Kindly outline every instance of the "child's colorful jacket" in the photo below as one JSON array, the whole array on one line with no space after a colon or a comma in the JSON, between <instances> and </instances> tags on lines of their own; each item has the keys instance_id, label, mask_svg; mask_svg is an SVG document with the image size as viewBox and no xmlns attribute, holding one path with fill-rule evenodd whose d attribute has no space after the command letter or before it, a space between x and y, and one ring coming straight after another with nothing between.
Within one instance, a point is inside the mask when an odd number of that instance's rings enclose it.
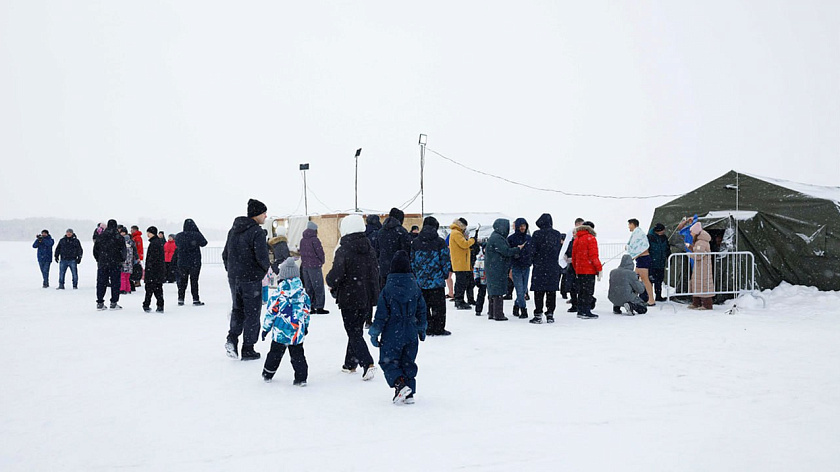
<instances>
[{"instance_id":1,"label":"child's colorful jacket","mask_svg":"<svg viewBox=\"0 0 840 472\"><path fill-rule=\"evenodd\" d=\"M310 320L310 299L304 289L299 277L282 280L276 288L271 287L262 325L263 332L270 332L272 339L279 344L294 345L303 344Z\"/></svg>"}]
</instances>

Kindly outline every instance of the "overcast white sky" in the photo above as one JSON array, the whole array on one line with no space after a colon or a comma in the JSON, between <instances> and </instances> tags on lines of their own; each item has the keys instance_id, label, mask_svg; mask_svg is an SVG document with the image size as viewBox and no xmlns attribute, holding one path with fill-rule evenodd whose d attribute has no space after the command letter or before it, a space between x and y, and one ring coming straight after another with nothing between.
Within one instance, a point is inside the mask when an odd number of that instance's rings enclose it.
<instances>
[{"instance_id":1,"label":"overcast white sky","mask_svg":"<svg viewBox=\"0 0 840 472\"><path fill-rule=\"evenodd\" d=\"M310 212L353 208L353 152L360 146L360 207L386 209L407 201L419 189L418 133L429 134L429 147L471 166L535 185L577 192L630 195L684 193L730 170L825 185L840 186L840 1L598 1L438 2L266 2L154 1L0 1L0 219L43 216L93 219L155 217L177 220L192 216L201 226L227 227L251 196L265 201L271 214L303 213L300 162L309 162ZM626 218L649 220L653 208L669 199L618 202L566 197L523 189L467 172L427 153L426 211L497 211L534 220L545 210L553 213L562 230L578 215L593 219L603 231L626 234ZM420 211L419 199L407 211Z\"/></svg>"}]
</instances>

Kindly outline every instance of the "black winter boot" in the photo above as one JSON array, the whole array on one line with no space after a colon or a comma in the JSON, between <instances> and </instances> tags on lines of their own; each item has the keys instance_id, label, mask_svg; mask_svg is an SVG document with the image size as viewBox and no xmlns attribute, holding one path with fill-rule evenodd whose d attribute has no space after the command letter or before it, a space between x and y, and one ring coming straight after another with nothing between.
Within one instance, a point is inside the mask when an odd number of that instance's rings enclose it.
<instances>
[{"instance_id":1,"label":"black winter boot","mask_svg":"<svg viewBox=\"0 0 840 472\"><path fill-rule=\"evenodd\" d=\"M261 357L260 353L255 351L253 345L243 345L240 357L242 361L257 360Z\"/></svg>"},{"instance_id":2,"label":"black winter boot","mask_svg":"<svg viewBox=\"0 0 840 472\"><path fill-rule=\"evenodd\" d=\"M546 323L554 323L554 318L553 314L546 314Z\"/></svg>"},{"instance_id":3,"label":"black winter boot","mask_svg":"<svg viewBox=\"0 0 840 472\"><path fill-rule=\"evenodd\" d=\"M542 315L540 314L535 314L533 318L529 321L532 324L542 324Z\"/></svg>"}]
</instances>

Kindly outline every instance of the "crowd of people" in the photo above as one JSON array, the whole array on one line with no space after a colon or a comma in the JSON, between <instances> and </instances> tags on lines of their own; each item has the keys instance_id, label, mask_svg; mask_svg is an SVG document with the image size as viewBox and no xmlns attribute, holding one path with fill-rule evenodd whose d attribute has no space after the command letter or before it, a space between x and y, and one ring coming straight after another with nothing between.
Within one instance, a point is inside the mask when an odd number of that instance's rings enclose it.
<instances>
[{"instance_id":1,"label":"crowd of people","mask_svg":"<svg viewBox=\"0 0 840 472\"><path fill-rule=\"evenodd\" d=\"M271 382L287 349L294 372L294 385L306 386L308 367L303 346L312 314L327 314L325 299L327 290L339 306L347 339L342 371L354 374L360 367L362 380L374 378L377 367L364 338L365 328L373 346L379 349L379 366L394 394L394 403L413 403L416 390L418 344L428 336L450 336L446 326L447 298L457 310L471 310L483 317L485 301L489 321L507 321L503 300L513 300L512 318L528 319L533 324L554 323L558 291L570 306L567 311L582 319L597 319L595 285L603 274L594 222L578 218L569 234L555 230L552 216L546 212L538 218L532 235L526 218L517 218L512 226L504 217L494 221L491 236L480 240L478 228L470 234L468 221L464 217L452 220L445 240L440 233L440 223L433 215L425 218L421 227L404 228L405 213L394 207L382 223L377 215L348 215L339 222L340 239L329 273L323 274L325 255L315 222L309 222L295 251L291 251L284 226L271 239L264 228L268 209L264 203L250 199L245 216L237 217L228 233L222 256L230 287L232 306L225 348L228 356L246 361L262 358L254 348L259 338L272 340L261 376ZM111 287L110 309L119 309L119 295L133 292L143 278L146 294L142 307L148 313L154 296L158 313L164 311L163 283L178 283L178 305L183 305L188 283L191 287L193 305L201 306L198 287L202 248L208 244L193 220L187 219L181 232L167 238L153 226L146 229L147 248L137 225L128 229L111 220L95 229L93 255L97 262L97 309L105 310L104 296ZM636 219L630 219L628 248L618 267L610 272L608 298L615 314L640 315L660 300L670 246L664 225L658 223L645 234ZM65 268L71 268L74 289L78 286L77 268L84 251L71 228L52 253L53 240L45 229L34 243L47 288L50 258L61 261L59 289L63 289ZM709 252L710 237L697 222L691 228L693 257L699 268L710 262L702 255ZM691 282L699 293L711 283L703 277L711 271L695 270ZM711 297L694 297L692 308L710 309ZM534 311L529 315L527 302L534 292Z\"/></svg>"}]
</instances>

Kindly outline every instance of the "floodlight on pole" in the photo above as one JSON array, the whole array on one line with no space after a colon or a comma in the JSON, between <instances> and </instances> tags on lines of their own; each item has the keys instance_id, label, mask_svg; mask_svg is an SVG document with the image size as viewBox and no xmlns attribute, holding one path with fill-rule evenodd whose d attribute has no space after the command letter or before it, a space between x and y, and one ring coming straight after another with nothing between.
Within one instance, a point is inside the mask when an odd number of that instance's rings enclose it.
<instances>
[{"instance_id":1,"label":"floodlight on pole","mask_svg":"<svg viewBox=\"0 0 840 472\"><path fill-rule=\"evenodd\" d=\"M424 177L425 155L425 149L427 141L427 134L420 134L419 137L418 143L420 147L420 180L421 202L421 218L425 218L424 203Z\"/></svg>"},{"instance_id":2,"label":"floodlight on pole","mask_svg":"<svg viewBox=\"0 0 840 472\"><path fill-rule=\"evenodd\" d=\"M358 203L358 159L361 153L362 148L356 149L355 158L355 210L358 214L360 211Z\"/></svg>"},{"instance_id":3,"label":"floodlight on pole","mask_svg":"<svg viewBox=\"0 0 840 472\"><path fill-rule=\"evenodd\" d=\"M304 192L305 214L308 216L308 203L307 190L306 175L306 171L309 170L309 163L300 164L300 170L303 174Z\"/></svg>"}]
</instances>

